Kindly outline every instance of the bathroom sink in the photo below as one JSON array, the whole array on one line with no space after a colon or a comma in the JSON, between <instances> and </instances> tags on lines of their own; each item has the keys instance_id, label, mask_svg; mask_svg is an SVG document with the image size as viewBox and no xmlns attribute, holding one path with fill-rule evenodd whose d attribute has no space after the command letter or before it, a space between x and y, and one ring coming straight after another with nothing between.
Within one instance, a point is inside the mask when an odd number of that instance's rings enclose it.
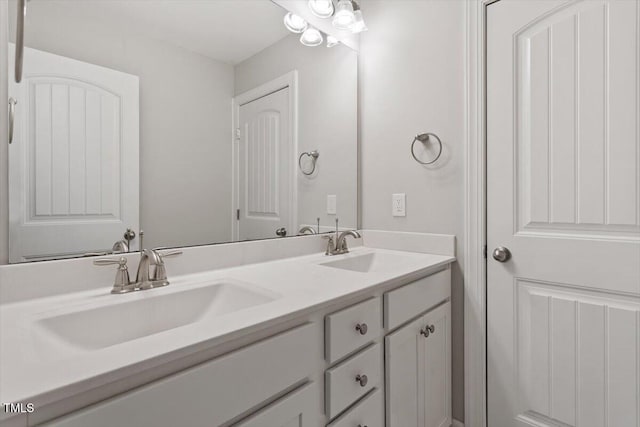
<instances>
[{"instance_id":1,"label":"bathroom sink","mask_svg":"<svg viewBox=\"0 0 640 427\"><path fill-rule=\"evenodd\" d=\"M373 272L387 272L396 270L412 262L413 258L401 255L381 252L374 252L358 255L338 255L339 259L319 264L323 266L364 273Z\"/></svg>"},{"instance_id":2,"label":"bathroom sink","mask_svg":"<svg viewBox=\"0 0 640 427\"><path fill-rule=\"evenodd\" d=\"M113 299L123 298L122 302L116 302L112 304L58 315L40 319L38 323L46 330L68 344L87 350L94 350L107 347L159 333L272 301L277 297L265 291L258 290L232 282L217 282L209 285L177 291L177 292L138 294L136 299L125 301L128 296L114 296Z\"/></svg>"}]
</instances>

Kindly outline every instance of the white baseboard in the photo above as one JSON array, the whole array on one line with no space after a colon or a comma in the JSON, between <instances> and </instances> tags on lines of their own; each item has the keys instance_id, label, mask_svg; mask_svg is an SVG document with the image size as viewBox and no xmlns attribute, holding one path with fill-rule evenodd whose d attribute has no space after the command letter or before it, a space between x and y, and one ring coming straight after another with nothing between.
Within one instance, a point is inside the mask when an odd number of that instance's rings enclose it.
<instances>
[{"instance_id":1,"label":"white baseboard","mask_svg":"<svg viewBox=\"0 0 640 427\"><path fill-rule=\"evenodd\" d=\"M461 422L455 419L453 419L452 422L451 427L464 427L464 423Z\"/></svg>"}]
</instances>

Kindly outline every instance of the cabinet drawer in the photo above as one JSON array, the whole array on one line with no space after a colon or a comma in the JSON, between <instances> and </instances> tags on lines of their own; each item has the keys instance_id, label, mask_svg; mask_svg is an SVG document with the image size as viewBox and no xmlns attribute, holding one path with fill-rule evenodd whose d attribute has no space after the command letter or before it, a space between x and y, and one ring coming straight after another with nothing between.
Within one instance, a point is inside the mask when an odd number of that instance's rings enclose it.
<instances>
[{"instance_id":1,"label":"cabinet drawer","mask_svg":"<svg viewBox=\"0 0 640 427\"><path fill-rule=\"evenodd\" d=\"M317 383L309 383L290 393L246 419L238 423L233 425L233 427L287 427L292 426L301 427L312 426L316 424L315 421L321 413L321 402Z\"/></svg>"},{"instance_id":2,"label":"cabinet drawer","mask_svg":"<svg viewBox=\"0 0 640 427\"><path fill-rule=\"evenodd\" d=\"M49 427L111 427L115 426L156 427L173 427L187 424L191 427L206 426L216 426L240 415L308 377L321 361L320 336L317 324L307 324L207 362L79 411L45 424ZM305 348L305 357L299 357L300 348Z\"/></svg>"},{"instance_id":3,"label":"cabinet drawer","mask_svg":"<svg viewBox=\"0 0 640 427\"><path fill-rule=\"evenodd\" d=\"M449 268L411 283L389 292L384 295L384 322L385 328L391 330L401 325L407 321L415 317L441 302L449 298L451 294L451 274Z\"/></svg>"},{"instance_id":4,"label":"cabinet drawer","mask_svg":"<svg viewBox=\"0 0 640 427\"><path fill-rule=\"evenodd\" d=\"M385 427L384 410L384 403L383 394L380 389L376 389L351 409L331 423L326 427L353 427L357 426L378 427Z\"/></svg>"},{"instance_id":5,"label":"cabinet drawer","mask_svg":"<svg viewBox=\"0 0 640 427\"><path fill-rule=\"evenodd\" d=\"M382 320L380 298L373 298L335 313L326 316L325 321L325 344L326 359L329 363L333 363L343 357L364 346L380 335Z\"/></svg>"},{"instance_id":6,"label":"cabinet drawer","mask_svg":"<svg viewBox=\"0 0 640 427\"><path fill-rule=\"evenodd\" d=\"M325 374L325 396L326 412L330 419L333 418L365 394L380 384L382 368L382 349L380 344L375 344L365 350L332 368L327 370ZM362 378L366 375L366 379Z\"/></svg>"}]
</instances>

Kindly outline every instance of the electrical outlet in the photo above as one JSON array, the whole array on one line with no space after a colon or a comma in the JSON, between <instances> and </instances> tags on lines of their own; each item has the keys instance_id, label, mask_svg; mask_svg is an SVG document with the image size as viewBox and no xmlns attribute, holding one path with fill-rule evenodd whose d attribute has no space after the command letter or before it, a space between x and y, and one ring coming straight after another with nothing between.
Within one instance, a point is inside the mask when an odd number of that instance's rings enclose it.
<instances>
[{"instance_id":1,"label":"electrical outlet","mask_svg":"<svg viewBox=\"0 0 640 427\"><path fill-rule=\"evenodd\" d=\"M327 195L327 214L330 215L336 215L336 203L337 205L336 195Z\"/></svg>"},{"instance_id":2,"label":"electrical outlet","mask_svg":"<svg viewBox=\"0 0 640 427\"><path fill-rule=\"evenodd\" d=\"M392 195L392 216L397 217L406 217L406 197L405 193L397 193Z\"/></svg>"}]
</instances>

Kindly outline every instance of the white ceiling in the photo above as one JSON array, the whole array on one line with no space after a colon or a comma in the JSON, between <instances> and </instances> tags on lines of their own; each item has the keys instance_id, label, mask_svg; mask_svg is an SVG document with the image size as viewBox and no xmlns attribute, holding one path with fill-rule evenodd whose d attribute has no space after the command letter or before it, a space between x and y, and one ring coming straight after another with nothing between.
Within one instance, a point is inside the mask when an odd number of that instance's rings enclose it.
<instances>
[{"instance_id":1,"label":"white ceiling","mask_svg":"<svg viewBox=\"0 0 640 427\"><path fill-rule=\"evenodd\" d=\"M48 17L64 17L63 21L81 20L86 23L98 22L121 33L138 35L164 41L226 63L236 64L269 46L289 34L283 24L285 10L268 0L31 0L28 5L28 14L41 14Z\"/></svg>"}]
</instances>

